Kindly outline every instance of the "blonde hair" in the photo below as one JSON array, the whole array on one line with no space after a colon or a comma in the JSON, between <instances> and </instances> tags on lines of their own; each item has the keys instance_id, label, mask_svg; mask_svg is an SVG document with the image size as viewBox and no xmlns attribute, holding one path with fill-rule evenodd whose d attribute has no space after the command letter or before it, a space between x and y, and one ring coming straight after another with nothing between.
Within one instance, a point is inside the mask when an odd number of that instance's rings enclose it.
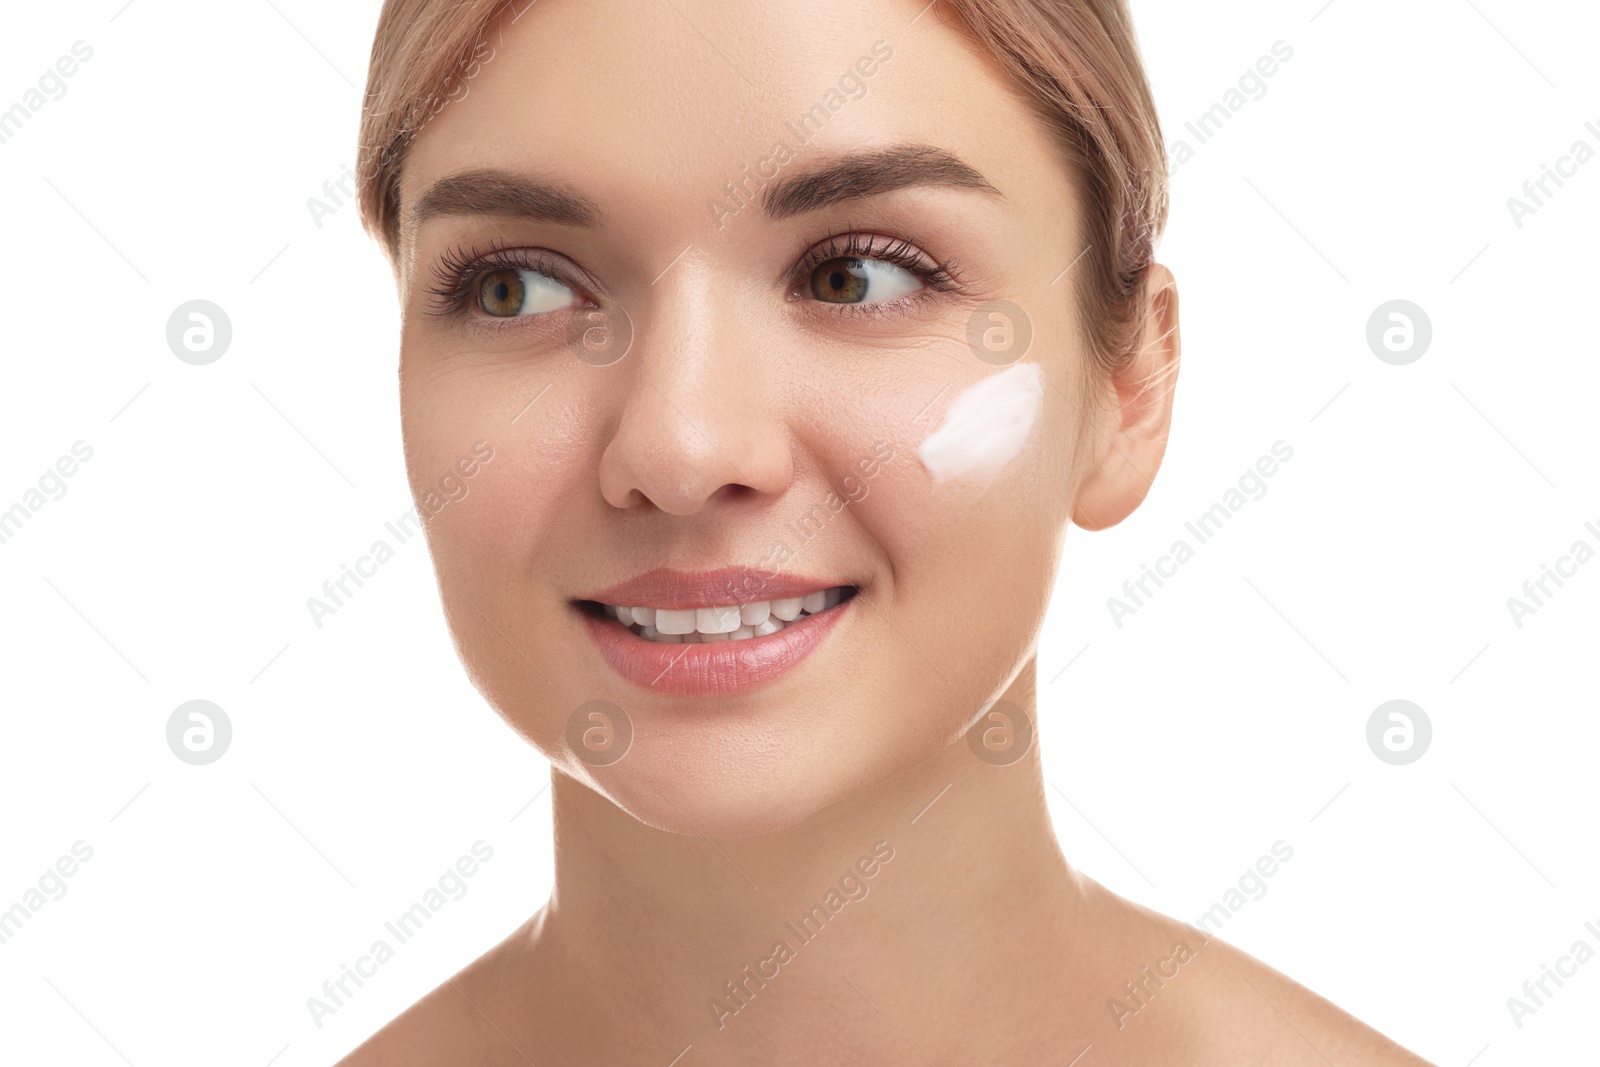
<instances>
[{"instance_id":1,"label":"blonde hair","mask_svg":"<svg viewBox=\"0 0 1600 1067\"><path fill-rule=\"evenodd\" d=\"M1141 339L1146 276L1168 212L1168 169L1162 135L1125 0L942 0L967 38L996 61L1027 96L1077 177L1086 205L1081 263L1074 268L1075 290L1089 348L1102 372L1118 373L1133 359ZM360 131L358 159L359 204L364 225L394 262L399 244L399 179L408 146L430 118L455 98L482 61L488 33L505 16L520 17L515 0L386 0L376 28ZM1063 249L1065 266L1080 251Z\"/></svg>"}]
</instances>

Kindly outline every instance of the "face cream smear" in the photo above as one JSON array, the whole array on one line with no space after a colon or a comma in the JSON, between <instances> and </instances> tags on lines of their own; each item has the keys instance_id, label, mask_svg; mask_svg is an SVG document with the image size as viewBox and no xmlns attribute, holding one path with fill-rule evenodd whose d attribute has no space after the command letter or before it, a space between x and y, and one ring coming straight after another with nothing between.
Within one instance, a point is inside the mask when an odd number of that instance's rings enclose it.
<instances>
[{"instance_id":1,"label":"face cream smear","mask_svg":"<svg viewBox=\"0 0 1600 1067\"><path fill-rule=\"evenodd\" d=\"M1024 449L1043 405L1042 368L1037 362L1017 363L1006 370L982 379L965 390L951 403L942 425L925 439L916 453L937 484L963 477L986 486Z\"/></svg>"}]
</instances>

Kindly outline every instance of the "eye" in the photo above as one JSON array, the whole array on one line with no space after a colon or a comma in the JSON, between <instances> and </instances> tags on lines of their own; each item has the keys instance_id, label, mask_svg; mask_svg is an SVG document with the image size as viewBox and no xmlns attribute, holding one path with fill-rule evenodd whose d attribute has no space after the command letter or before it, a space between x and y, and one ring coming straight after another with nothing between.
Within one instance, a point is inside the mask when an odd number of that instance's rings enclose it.
<instances>
[{"instance_id":1,"label":"eye","mask_svg":"<svg viewBox=\"0 0 1600 1067\"><path fill-rule=\"evenodd\" d=\"M504 318L535 315L574 306L579 300L573 290L557 279L539 271L502 267L482 274L477 285L477 305L485 313L493 317Z\"/></svg>"},{"instance_id":2,"label":"eye","mask_svg":"<svg viewBox=\"0 0 1600 1067\"><path fill-rule=\"evenodd\" d=\"M826 306L834 313L879 319L910 313L913 307L936 299L942 293L962 292L966 288L953 259L936 260L908 239L854 230L805 245L791 277L789 298L815 307Z\"/></svg>"},{"instance_id":3,"label":"eye","mask_svg":"<svg viewBox=\"0 0 1600 1067\"><path fill-rule=\"evenodd\" d=\"M872 303L901 297L924 288L923 282L911 271L895 263L884 260L851 256L829 259L817 265L810 273L809 290L820 301L838 304Z\"/></svg>"}]
</instances>

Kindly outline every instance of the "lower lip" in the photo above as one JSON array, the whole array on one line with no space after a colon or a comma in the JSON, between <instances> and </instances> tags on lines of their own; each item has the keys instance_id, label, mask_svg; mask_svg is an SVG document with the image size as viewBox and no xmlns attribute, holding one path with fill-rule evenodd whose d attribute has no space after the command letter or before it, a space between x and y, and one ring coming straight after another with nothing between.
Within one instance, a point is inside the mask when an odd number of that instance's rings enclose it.
<instances>
[{"instance_id":1,"label":"lower lip","mask_svg":"<svg viewBox=\"0 0 1600 1067\"><path fill-rule=\"evenodd\" d=\"M632 633L615 619L582 613L589 632L608 664L626 679L653 692L686 697L713 697L744 693L768 683L800 664L830 633L856 598L852 597L815 616L808 616L771 635L710 643L678 644L649 641Z\"/></svg>"}]
</instances>

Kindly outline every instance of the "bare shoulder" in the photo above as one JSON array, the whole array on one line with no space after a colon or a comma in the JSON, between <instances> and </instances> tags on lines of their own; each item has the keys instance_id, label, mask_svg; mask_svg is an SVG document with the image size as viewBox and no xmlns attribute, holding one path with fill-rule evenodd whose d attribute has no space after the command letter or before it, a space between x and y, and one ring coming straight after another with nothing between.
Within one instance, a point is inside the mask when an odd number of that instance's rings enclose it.
<instances>
[{"instance_id":1,"label":"bare shoulder","mask_svg":"<svg viewBox=\"0 0 1600 1067\"><path fill-rule=\"evenodd\" d=\"M1144 946L1134 957L1122 952L1114 978L1109 972L1102 982L1112 994L1106 1001L1105 1042L1097 1043L1095 1063L1161 1062L1223 1067L1325 1067L1329 1063L1384 1067L1434 1067L1430 1063L1262 961L1205 932L1101 890L1121 944Z\"/></svg>"},{"instance_id":2,"label":"bare shoulder","mask_svg":"<svg viewBox=\"0 0 1600 1067\"><path fill-rule=\"evenodd\" d=\"M519 969L541 916L536 915L455 975L446 980L339 1061L334 1067L427 1067L464 1062L496 1067L501 1064L525 1065L532 1051L521 1036L529 1032L529 1021L505 999L503 990L518 987L508 973Z\"/></svg>"},{"instance_id":3,"label":"bare shoulder","mask_svg":"<svg viewBox=\"0 0 1600 1067\"><path fill-rule=\"evenodd\" d=\"M1250 1029L1228 1034L1237 1041L1235 1063L1338 1063L1372 1065L1376 1067L1430 1067L1434 1066L1321 996L1258 959L1215 937L1198 950L1211 955L1209 979L1200 989L1214 1019L1251 1020Z\"/></svg>"}]
</instances>

